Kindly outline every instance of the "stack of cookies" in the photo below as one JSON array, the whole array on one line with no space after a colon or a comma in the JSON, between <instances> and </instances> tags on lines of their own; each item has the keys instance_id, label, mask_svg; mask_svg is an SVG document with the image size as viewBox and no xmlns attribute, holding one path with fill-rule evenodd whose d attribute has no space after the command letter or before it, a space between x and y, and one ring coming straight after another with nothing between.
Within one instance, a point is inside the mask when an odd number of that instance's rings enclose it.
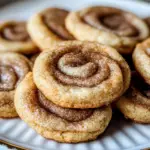
<instances>
[{"instance_id":1,"label":"stack of cookies","mask_svg":"<svg viewBox=\"0 0 150 150\"><path fill-rule=\"evenodd\" d=\"M118 52L112 48L93 42L69 41L57 45L49 51L42 52L36 60L33 68L33 72L27 75L17 88L15 96L15 106L20 117L25 121L41 135L49 139L53 139L60 142L71 142L73 143L90 140L94 139L105 130L111 120L112 112L109 104L114 101L128 88L130 79L130 71L128 66L124 59L120 56Z\"/></svg>"},{"instance_id":2,"label":"stack of cookies","mask_svg":"<svg viewBox=\"0 0 150 150\"><path fill-rule=\"evenodd\" d=\"M144 123L150 123L150 93L149 89L150 79L150 61L149 57L150 53L150 43L149 34L148 19L143 20L132 13L115 8L98 6L83 9L79 11L71 12L58 8L49 8L31 16L27 23L11 21L5 22L0 25L0 72L1 76L0 89L0 117L5 118L19 117L24 121L38 133L47 139L51 139L62 142L76 143L95 139L104 132L112 118L112 110L111 105L113 102L113 109L117 108L123 113L125 117L137 122Z\"/></svg>"},{"instance_id":3,"label":"stack of cookies","mask_svg":"<svg viewBox=\"0 0 150 150\"><path fill-rule=\"evenodd\" d=\"M119 98L120 100L116 103L119 110L123 113L125 117L130 119L136 122L141 123L150 123L150 72L149 68L150 64L150 57L149 59L150 53L150 38L139 44L138 43L132 55L133 62L135 67L132 71L132 78L130 87L126 93L121 97Z\"/></svg>"}]
</instances>

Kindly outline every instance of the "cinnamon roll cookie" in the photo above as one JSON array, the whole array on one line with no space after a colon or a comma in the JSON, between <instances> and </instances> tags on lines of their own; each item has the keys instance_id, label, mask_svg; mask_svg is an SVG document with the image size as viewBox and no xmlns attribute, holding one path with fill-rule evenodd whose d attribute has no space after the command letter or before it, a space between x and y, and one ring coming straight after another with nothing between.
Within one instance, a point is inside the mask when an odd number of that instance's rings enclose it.
<instances>
[{"instance_id":1,"label":"cinnamon roll cookie","mask_svg":"<svg viewBox=\"0 0 150 150\"><path fill-rule=\"evenodd\" d=\"M7 21L0 24L0 51L8 52L6 51L13 52L17 52L25 54L32 54L38 51L35 45L30 38L26 29L26 23L24 22L11 21Z\"/></svg>"},{"instance_id":2,"label":"cinnamon roll cookie","mask_svg":"<svg viewBox=\"0 0 150 150\"><path fill-rule=\"evenodd\" d=\"M57 45L49 51L42 52L36 60L34 65L33 72L34 82L44 95L54 103L58 105L63 107L76 108L93 108L98 107L109 104L113 101L124 92L125 92L129 85L130 81L130 71L129 67L126 62L120 54L114 49L110 47L102 45L98 43L94 42L72 41L64 42Z\"/></svg>"},{"instance_id":3,"label":"cinnamon roll cookie","mask_svg":"<svg viewBox=\"0 0 150 150\"><path fill-rule=\"evenodd\" d=\"M141 43L137 45L134 51L132 56L133 60L133 61L135 68L144 79L146 83L150 84L150 38Z\"/></svg>"},{"instance_id":4,"label":"cinnamon roll cookie","mask_svg":"<svg viewBox=\"0 0 150 150\"><path fill-rule=\"evenodd\" d=\"M28 23L28 30L30 34L30 35L37 45L43 50L48 49L59 42L66 40L73 40L74 38L67 30L65 26L65 19L69 12L63 9L57 8L49 8L45 10L36 14L31 17Z\"/></svg>"},{"instance_id":5,"label":"cinnamon roll cookie","mask_svg":"<svg viewBox=\"0 0 150 150\"><path fill-rule=\"evenodd\" d=\"M30 63L28 59L24 56L23 55L11 52L0 52L0 117L7 118L15 117L18 116L15 109L14 104L14 93L17 86L24 77L31 69Z\"/></svg>"},{"instance_id":6,"label":"cinnamon roll cookie","mask_svg":"<svg viewBox=\"0 0 150 150\"><path fill-rule=\"evenodd\" d=\"M46 99L45 97L33 82L32 73L29 73L19 85L17 88L15 95L15 106L18 113L21 118L41 135L46 138L55 140L61 142L77 143L78 142L93 140L100 134L104 132L105 129L108 125L110 121L112 114L111 108L110 107L106 107L94 109L77 109L63 108L56 105L49 100L51 99Z\"/></svg>"},{"instance_id":7,"label":"cinnamon roll cookie","mask_svg":"<svg viewBox=\"0 0 150 150\"><path fill-rule=\"evenodd\" d=\"M119 110L123 113L125 117L130 119L136 122L143 123L150 123L150 86L143 81L140 76L136 74L138 73L134 73L132 77L132 81L131 86L125 94L121 97L117 103L117 106Z\"/></svg>"},{"instance_id":8,"label":"cinnamon roll cookie","mask_svg":"<svg viewBox=\"0 0 150 150\"><path fill-rule=\"evenodd\" d=\"M133 14L129 12L125 11L116 8L106 7L102 7L99 6L95 7L90 7L76 12L72 12L67 16L66 21L66 26L69 31L73 34L75 38L80 40L97 41L97 42L111 46L115 48L122 54L127 54L131 53L136 43L143 40L148 37L149 33L149 29L144 21Z\"/></svg>"}]
</instances>

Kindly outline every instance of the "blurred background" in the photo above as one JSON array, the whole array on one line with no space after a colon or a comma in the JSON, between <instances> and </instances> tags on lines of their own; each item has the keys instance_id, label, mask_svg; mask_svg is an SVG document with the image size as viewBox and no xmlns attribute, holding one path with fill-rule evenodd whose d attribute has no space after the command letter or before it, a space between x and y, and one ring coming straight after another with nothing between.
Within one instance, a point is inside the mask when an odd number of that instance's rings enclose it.
<instances>
[{"instance_id":1,"label":"blurred background","mask_svg":"<svg viewBox=\"0 0 150 150\"><path fill-rule=\"evenodd\" d=\"M12 3L17 1L30 1L30 0L0 0L0 6L3 6L13 2ZM134 1L144 1L144 2L149 2L150 3L150 0L134 0ZM106 0L106 1L109 1L109 0ZM121 1L121 0L118 0L118 1ZM34 0L35 2L36 0ZM126 1L124 0L124 1ZM63 1L63 0L62 1ZM123 1L123 0L122 0Z\"/></svg>"}]
</instances>

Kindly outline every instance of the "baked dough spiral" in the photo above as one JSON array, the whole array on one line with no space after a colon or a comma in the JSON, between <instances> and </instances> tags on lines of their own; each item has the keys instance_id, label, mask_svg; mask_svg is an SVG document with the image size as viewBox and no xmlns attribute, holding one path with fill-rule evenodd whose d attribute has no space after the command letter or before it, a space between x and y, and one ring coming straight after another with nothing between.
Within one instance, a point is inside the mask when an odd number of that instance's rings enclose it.
<instances>
[{"instance_id":1,"label":"baked dough spiral","mask_svg":"<svg viewBox=\"0 0 150 150\"><path fill-rule=\"evenodd\" d=\"M112 114L111 108L109 106L95 109L82 109L84 110L76 109L62 108L52 103L50 100L46 99L44 95L39 90L34 83L32 75L32 73L28 73L24 79L19 85L17 88L15 95L15 106L18 113L21 118L31 127L36 130L39 134L48 139L52 139L61 142L65 142L74 143L96 139L96 137L100 134L104 132L110 121Z\"/></svg>"},{"instance_id":2,"label":"baked dough spiral","mask_svg":"<svg viewBox=\"0 0 150 150\"><path fill-rule=\"evenodd\" d=\"M54 49L41 53L35 62L33 70L34 74L33 73L35 83L44 95L54 103L63 107L76 108L92 108L99 107L103 105L107 105L113 101L124 92L125 92L129 85L130 81L130 71L129 67L125 61L117 51L112 48L97 43L91 42L69 41L57 45Z\"/></svg>"},{"instance_id":3,"label":"baked dough spiral","mask_svg":"<svg viewBox=\"0 0 150 150\"><path fill-rule=\"evenodd\" d=\"M28 30L30 34L30 35L37 45L43 50L49 49L49 48L58 43L65 40L73 40L74 38L67 30L65 26L65 19L69 12L66 10L58 8L49 8L47 9L42 11L34 15L29 19L28 24Z\"/></svg>"},{"instance_id":4,"label":"baked dough spiral","mask_svg":"<svg viewBox=\"0 0 150 150\"><path fill-rule=\"evenodd\" d=\"M32 54L38 51L35 45L30 38L27 31L26 27L26 23L24 22L11 21L7 21L0 24L0 51L9 52L17 52L25 54Z\"/></svg>"},{"instance_id":5,"label":"baked dough spiral","mask_svg":"<svg viewBox=\"0 0 150 150\"><path fill-rule=\"evenodd\" d=\"M96 7L91 7L80 10L81 11L72 12L67 16L66 21L66 26L69 31L73 34L76 39L81 40L94 41L111 46L117 49L120 53L124 54L128 54L131 53L136 43L143 40L148 37L149 33L149 29L144 21L133 14L116 8L106 7L102 7L98 6Z\"/></svg>"},{"instance_id":6,"label":"baked dough spiral","mask_svg":"<svg viewBox=\"0 0 150 150\"><path fill-rule=\"evenodd\" d=\"M14 104L14 93L17 86L27 73L31 70L30 61L24 56L23 55L11 52L0 52L0 117L9 118L18 116L15 109Z\"/></svg>"},{"instance_id":7,"label":"baked dough spiral","mask_svg":"<svg viewBox=\"0 0 150 150\"><path fill-rule=\"evenodd\" d=\"M150 38L141 43L137 44L137 45L134 51L133 50L133 54L132 56L134 65L136 69L143 78L144 78L145 82L148 82L146 83L150 84Z\"/></svg>"},{"instance_id":8,"label":"baked dough spiral","mask_svg":"<svg viewBox=\"0 0 150 150\"><path fill-rule=\"evenodd\" d=\"M123 113L125 117L130 119L136 122L141 123L150 123L150 86L144 82L144 80L139 77L139 75L134 71L132 74L132 80L131 85L127 92L121 97L120 98L118 102L116 103L119 110Z\"/></svg>"}]
</instances>

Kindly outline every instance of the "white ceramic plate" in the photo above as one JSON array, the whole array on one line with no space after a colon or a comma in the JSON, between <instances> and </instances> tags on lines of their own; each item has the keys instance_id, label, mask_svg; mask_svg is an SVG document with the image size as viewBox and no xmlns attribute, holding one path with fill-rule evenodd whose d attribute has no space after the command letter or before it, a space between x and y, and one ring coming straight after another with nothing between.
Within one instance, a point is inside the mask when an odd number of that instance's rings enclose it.
<instances>
[{"instance_id":1,"label":"white ceramic plate","mask_svg":"<svg viewBox=\"0 0 150 150\"><path fill-rule=\"evenodd\" d=\"M61 144L54 141L44 139L33 130L29 128L27 124L20 120L21 119L0 120L0 140L4 140L11 143L30 149L41 150L60 150L58 149L65 150L121 150L125 149L132 150L137 150L146 148L150 147L150 125L144 125L132 123L121 118L115 117L111 122L108 128L103 135L101 135L97 140L88 143L74 144ZM142 17L150 16L150 5L142 2L133 1L125 0L124 1L120 0L77 0L73 1L69 0L23 0L4 7L0 9L0 20L17 19L22 20L26 19L34 13L47 7L53 6L57 6L67 8L71 10L76 10L87 6L94 5L100 5L120 7L120 8L131 11Z\"/></svg>"}]
</instances>

